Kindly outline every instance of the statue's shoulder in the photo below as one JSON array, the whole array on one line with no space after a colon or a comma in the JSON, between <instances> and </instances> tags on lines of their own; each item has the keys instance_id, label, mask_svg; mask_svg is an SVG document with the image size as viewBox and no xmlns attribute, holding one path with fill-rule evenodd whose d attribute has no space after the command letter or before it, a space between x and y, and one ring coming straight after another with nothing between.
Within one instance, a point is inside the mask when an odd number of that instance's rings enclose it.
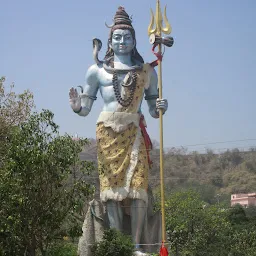
<instances>
[{"instance_id":1,"label":"statue's shoulder","mask_svg":"<svg viewBox=\"0 0 256 256\"><path fill-rule=\"evenodd\" d=\"M155 69L152 65L151 63L144 63L143 66L143 71L148 74L149 77L157 77L157 73Z\"/></svg>"},{"instance_id":2,"label":"statue's shoulder","mask_svg":"<svg viewBox=\"0 0 256 256\"><path fill-rule=\"evenodd\" d=\"M157 77L157 73L153 66L149 63L144 63L143 65L143 69L145 76L145 78L147 82L145 84L145 89L149 89L150 86L154 86L153 87L157 85L158 78Z\"/></svg>"},{"instance_id":3,"label":"statue's shoulder","mask_svg":"<svg viewBox=\"0 0 256 256\"><path fill-rule=\"evenodd\" d=\"M155 72L155 70L153 66L152 67L152 63L143 63L143 70L147 70L149 72Z\"/></svg>"},{"instance_id":4,"label":"statue's shoulder","mask_svg":"<svg viewBox=\"0 0 256 256\"><path fill-rule=\"evenodd\" d=\"M100 72L102 68L101 65L94 64L90 66L87 71L86 75L86 79L88 83L92 82L96 82L98 80Z\"/></svg>"},{"instance_id":5,"label":"statue's shoulder","mask_svg":"<svg viewBox=\"0 0 256 256\"><path fill-rule=\"evenodd\" d=\"M86 81L88 85L94 86L95 84L95 87L98 83L99 72L99 68L97 64L93 64L95 65L90 66L87 71L86 74Z\"/></svg>"},{"instance_id":6,"label":"statue's shoulder","mask_svg":"<svg viewBox=\"0 0 256 256\"><path fill-rule=\"evenodd\" d=\"M91 76L94 75L92 76L97 76L101 68L101 66L96 64L94 64L90 66L87 71L87 75Z\"/></svg>"}]
</instances>

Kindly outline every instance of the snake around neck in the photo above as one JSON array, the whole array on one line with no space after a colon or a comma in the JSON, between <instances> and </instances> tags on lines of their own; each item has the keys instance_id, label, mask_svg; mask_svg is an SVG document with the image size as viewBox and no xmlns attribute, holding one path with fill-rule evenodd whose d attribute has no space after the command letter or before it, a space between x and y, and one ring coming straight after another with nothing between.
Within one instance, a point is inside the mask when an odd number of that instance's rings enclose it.
<instances>
[{"instance_id":1,"label":"snake around neck","mask_svg":"<svg viewBox=\"0 0 256 256\"><path fill-rule=\"evenodd\" d=\"M100 39L94 38L93 41L93 57L97 65L103 65L103 68L109 73L113 74L114 72L121 73L126 73L132 71L140 70L143 68L143 64L141 63L136 64L128 68L124 69L118 69L111 66L111 64L113 61L113 57L111 57L102 61L103 60L99 60L98 55L102 47L102 43Z\"/></svg>"},{"instance_id":2,"label":"snake around neck","mask_svg":"<svg viewBox=\"0 0 256 256\"><path fill-rule=\"evenodd\" d=\"M139 63L141 64L136 64L130 67L123 69L118 69L110 66L111 61L113 61L113 57L112 57L108 59L103 62L103 67L108 73L112 73L113 74L114 72L121 73L126 73L132 71L142 70L143 66L143 64Z\"/></svg>"}]
</instances>

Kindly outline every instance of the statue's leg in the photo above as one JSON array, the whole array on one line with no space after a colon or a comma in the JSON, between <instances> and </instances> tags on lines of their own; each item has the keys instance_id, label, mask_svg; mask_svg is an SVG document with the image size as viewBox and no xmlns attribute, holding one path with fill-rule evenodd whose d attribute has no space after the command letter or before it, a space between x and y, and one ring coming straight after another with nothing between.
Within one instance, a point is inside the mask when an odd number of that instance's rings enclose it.
<instances>
[{"instance_id":1,"label":"statue's leg","mask_svg":"<svg viewBox=\"0 0 256 256\"><path fill-rule=\"evenodd\" d=\"M143 200L137 199L133 199L131 205L131 219L132 237L137 249L139 248L140 240L141 240L141 236L145 220L146 214L147 209L146 204Z\"/></svg>"},{"instance_id":2,"label":"statue's leg","mask_svg":"<svg viewBox=\"0 0 256 256\"><path fill-rule=\"evenodd\" d=\"M107 206L107 211L110 227L111 228L118 229L116 230L122 231L123 229L123 210L121 206L121 202L116 201L112 200L108 200L106 204Z\"/></svg>"}]
</instances>

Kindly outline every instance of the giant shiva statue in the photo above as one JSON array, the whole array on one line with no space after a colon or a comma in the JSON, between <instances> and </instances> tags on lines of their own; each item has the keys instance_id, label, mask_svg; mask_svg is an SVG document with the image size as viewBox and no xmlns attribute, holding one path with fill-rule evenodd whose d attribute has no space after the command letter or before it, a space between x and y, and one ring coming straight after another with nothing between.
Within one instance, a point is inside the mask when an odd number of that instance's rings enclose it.
<instances>
[{"instance_id":1,"label":"giant shiva statue","mask_svg":"<svg viewBox=\"0 0 256 256\"><path fill-rule=\"evenodd\" d=\"M123 227L123 210L125 205L130 204L131 226L132 237L136 247L136 251L135 255L145 255L140 252L140 243L141 235L146 213L148 200L148 176L150 165L150 161L148 153L151 147L151 143L145 128L145 124L143 116L141 112L141 105L144 95L149 108L150 115L154 118L159 118L158 112L160 108L165 112L168 106L167 100L158 98L157 79L157 75L153 67L149 64L145 64L143 59L136 49L136 39L135 32L130 18L123 7L119 7L114 18L114 24L107 27L111 28L108 43L108 48L104 60L100 61L98 58L98 52L101 47L101 41L94 38L94 58L96 63L89 68L86 75L86 83L80 95L75 88L71 88L69 94L71 109L80 116L86 116L90 113L93 103L96 99L97 92L99 91L104 102L104 107L98 118L96 132L98 156L98 166L100 182L100 193L101 201L106 203L107 214L110 227L122 231Z\"/></svg>"}]
</instances>

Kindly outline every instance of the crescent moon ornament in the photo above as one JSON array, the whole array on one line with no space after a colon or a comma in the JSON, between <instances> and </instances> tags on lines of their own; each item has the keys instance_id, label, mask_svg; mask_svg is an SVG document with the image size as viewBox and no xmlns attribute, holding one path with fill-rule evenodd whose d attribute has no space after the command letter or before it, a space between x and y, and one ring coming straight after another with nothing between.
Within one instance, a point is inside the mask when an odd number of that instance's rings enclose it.
<instances>
[{"instance_id":1,"label":"crescent moon ornament","mask_svg":"<svg viewBox=\"0 0 256 256\"><path fill-rule=\"evenodd\" d=\"M105 25L107 28L111 28L115 25L114 20L113 21L112 25L108 25L105 21Z\"/></svg>"}]
</instances>

